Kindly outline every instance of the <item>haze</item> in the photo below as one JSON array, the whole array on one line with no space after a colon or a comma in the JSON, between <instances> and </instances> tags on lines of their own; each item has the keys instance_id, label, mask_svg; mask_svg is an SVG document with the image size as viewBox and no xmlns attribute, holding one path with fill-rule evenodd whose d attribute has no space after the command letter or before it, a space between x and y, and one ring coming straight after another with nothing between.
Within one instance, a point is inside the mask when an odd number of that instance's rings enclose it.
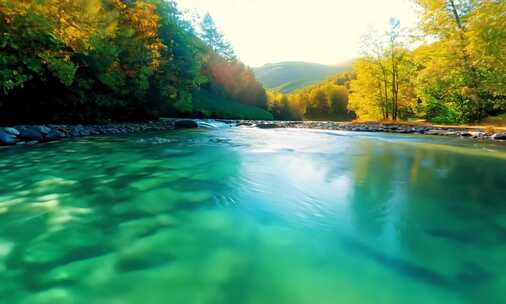
<instances>
[{"instance_id":1,"label":"haze","mask_svg":"<svg viewBox=\"0 0 506 304\"><path fill-rule=\"evenodd\" d=\"M233 46L240 59L251 66L259 66L264 64L285 61L302 61L326 64L336 64L348 61L359 56L360 38L372 27L386 30L391 16L399 19L404 26L413 26L416 22L416 16L414 12L412 2L408 0L391 0L387 1L369 0L356 0L352 1L338 0L225 0L176 0L182 9L195 11L201 14L210 13L219 27Z\"/></svg>"}]
</instances>

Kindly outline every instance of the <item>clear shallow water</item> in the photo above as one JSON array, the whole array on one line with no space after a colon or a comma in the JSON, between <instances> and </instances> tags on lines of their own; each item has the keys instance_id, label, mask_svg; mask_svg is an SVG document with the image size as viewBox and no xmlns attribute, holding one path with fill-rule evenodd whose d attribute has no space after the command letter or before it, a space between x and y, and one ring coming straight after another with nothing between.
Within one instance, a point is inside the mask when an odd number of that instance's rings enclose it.
<instances>
[{"instance_id":1,"label":"clear shallow water","mask_svg":"<svg viewBox=\"0 0 506 304\"><path fill-rule=\"evenodd\" d=\"M84 139L26 148L0 149L0 303L232 303L290 303L506 303L506 145L426 137L295 130L263 130L238 128L173 132L117 138Z\"/></svg>"}]
</instances>

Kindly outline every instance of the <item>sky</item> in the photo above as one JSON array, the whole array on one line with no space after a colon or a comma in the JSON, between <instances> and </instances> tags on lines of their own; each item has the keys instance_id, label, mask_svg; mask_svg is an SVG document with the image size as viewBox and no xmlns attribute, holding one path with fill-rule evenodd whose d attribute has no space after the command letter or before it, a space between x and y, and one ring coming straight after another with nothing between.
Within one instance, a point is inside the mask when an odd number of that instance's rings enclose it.
<instances>
[{"instance_id":1,"label":"sky","mask_svg":"<svg viewBox=\"0 0 506 304\"><path fill-rule=\"evenodd\" d=\"M416 22L416 15L412 1L408 0L176 0L181 9L193 11L202 15L209 12L226 38L233 46L239 58L248 65L255 67L265 64L287 61L301 61L325 64L337 64L352 60L360 55L360 42L364 34L372 28L383 30L387 29L391 17L398 18L403 26L414 26Z\"/></svg>"}]
</instances>

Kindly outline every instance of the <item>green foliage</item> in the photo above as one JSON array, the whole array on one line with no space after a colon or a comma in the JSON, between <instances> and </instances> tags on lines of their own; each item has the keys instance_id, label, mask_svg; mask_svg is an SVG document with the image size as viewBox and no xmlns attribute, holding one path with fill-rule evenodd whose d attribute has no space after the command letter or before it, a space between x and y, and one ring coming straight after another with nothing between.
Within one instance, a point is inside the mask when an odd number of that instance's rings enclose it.
<instances>
[{"instance_id":1,"label":"green foliage","mask_svg":"<svg viewBox=\"0 0 506 304\"><path fill-rule=\"evenodd\" d=\"M373 38L379 35L372 35L364 49L369 56L356 61L355 66L357 80L353 82L350 106L361 118L386 119L399 117L404 118L417 117L440 123L462 123L477 122L490 115L494 116L506 112L506 68L505 64L506 60L506 1L497 1L416 0L421 10L420 27L428 41L411 52L402 46L402 29L393 30L387 34L388 39L378 41Z\"/></svg>"},{"instance_id":2,"label":"green foliage","mask_svg":"<svg viewBox=\"0 0 506 304\"><path fill-rule=\"evenodd\" d=\"M304 88L286 95L278 91L268 91L268 98L269 109L273 114L275 119L286 120L322 120L347 121L355 118L355 114L348 110L348 104L350 83L356 76L352 73L339 73L318 84Z\"/></svg>"},{"instance_id":3,"label":"green foliage","mask_svg":"<svg viewBox=\"0 0 506 304\"><path fill-rule=\"evenodd\" d=\"M201 23L201 27L202 33L200 36L201 38L213 52L219 55L229 61L235 61L236 57L232 47L229 42L226 41L222 33L218 29L213 19L209 13L204 16L204 17Z\"/></svg>"},{"instance_id":4,"label":"green foliage","mask_svg":"<svg viewBox=\"0 0 506 304\"><path fill-rule=\"evenodd\" d=\"M208 81L203 88L215 95L219 95L229 99L241 101L241 103L252 106L259 107L263 109L267 109L267 98L265 90L261 84L256 79L252 70L237 60L229 60L213 52L208 56L203 68L203 74L207 77Z\"/></svg>"},{"instance_id":5,"label":"green foliage","mask_svg":"<svg viewBox=\"0 0 506 304\"><path fill-rule=\"evenodd\" d=\"M207 33L215 35L212 41L202 40L190 22L186 21L174 2L170 0L141 0L133 1L111 0L56 0L34 1L0 0L0 119L3 123L70 122L79 122L144 119L162 116L195 115L221 115L234 116L232 112L219 110L225 108L240 111L237 116L252 118L256 115L267 120L270 116L255 107L266 107L265 91L248 68L234 58L232 48L227 44L209 15L204 19ZM201 90L206 92L206 102L195 102L194 98ZM216 103L224 102L226 106L210 106L213 95ZM226 76L214 73L209 71L227 71ZM245 109L251 110L252 116L244 114Z\"/></svg>"},{"instance_id":6,"label":"green foliage","mask_svg":"<svg viewBox=\"0 0 506 304\"><path fill-rule=\"evenodd\" d=\"M295 110L290 106L289 101L287 96L278 91L271 90L267 92L268 102L268 108L271 113L276 120L300 120L301 118Z\"/></svg>"}]
</instances>

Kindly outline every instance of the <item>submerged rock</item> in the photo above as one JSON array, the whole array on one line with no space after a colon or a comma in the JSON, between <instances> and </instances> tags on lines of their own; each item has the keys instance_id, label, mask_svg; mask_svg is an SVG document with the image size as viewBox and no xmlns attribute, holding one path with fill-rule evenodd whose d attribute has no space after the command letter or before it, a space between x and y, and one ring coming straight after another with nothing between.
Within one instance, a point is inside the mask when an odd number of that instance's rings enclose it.
<instances>
[{"instance_id":1,"label":"submerged rock","mask_svg":"<svg viewBox=\"0 0 506 304\"><path fill-rule=\"evenodd\" d=\"M188 119L184 119L186 120L176 120L174 123L174 127L177 129L187 129L198 128L199 126L199 125L196 121Z\"/></svg>"}]
</instances>

